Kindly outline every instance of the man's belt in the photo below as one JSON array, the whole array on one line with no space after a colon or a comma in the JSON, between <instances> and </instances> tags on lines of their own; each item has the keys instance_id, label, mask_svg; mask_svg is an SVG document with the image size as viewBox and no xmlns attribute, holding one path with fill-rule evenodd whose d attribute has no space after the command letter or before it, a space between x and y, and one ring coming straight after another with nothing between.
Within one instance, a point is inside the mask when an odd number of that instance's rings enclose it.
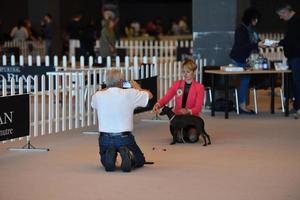
<instances>
[{"instance_id":1,"label":"man's belt","mask_svg":"<svg viewBox=\"0 0 300 200\"><path fill-rule=\"evenodd\" d=\"M100 132L100 135L103 136L107 136L111 137L116 136L126 136L130 135L131 132L127 131L123 132L112 133L108 132Z\"/></svg>"}]
</instances>

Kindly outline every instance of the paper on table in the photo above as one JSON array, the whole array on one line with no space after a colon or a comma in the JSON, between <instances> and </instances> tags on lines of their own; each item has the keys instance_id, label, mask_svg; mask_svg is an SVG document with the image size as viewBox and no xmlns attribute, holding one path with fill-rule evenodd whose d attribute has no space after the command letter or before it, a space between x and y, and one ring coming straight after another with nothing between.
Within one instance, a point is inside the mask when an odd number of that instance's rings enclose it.
<instances>
[{"instance_id":1,"label":"paper on table","mask_svg":"<svg viewBox=\"0 0 300 200\"><path fill-rule=\"evenodd\" d=\"M265 39L264 44L266 46L271 46L276 43L279 43L279 41L275 40Z\"/></svg>"}]
</instances>

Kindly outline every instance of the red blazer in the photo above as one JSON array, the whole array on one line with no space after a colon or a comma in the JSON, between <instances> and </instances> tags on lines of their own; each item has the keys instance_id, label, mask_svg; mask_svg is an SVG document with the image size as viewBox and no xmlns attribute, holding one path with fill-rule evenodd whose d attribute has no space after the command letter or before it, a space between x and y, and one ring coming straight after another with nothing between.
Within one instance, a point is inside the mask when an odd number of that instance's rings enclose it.
<instances>
[{"instance_id":1,"label":"red blazer","mask_svg":"<svg viewBox=\"0 0 300 200\"><path fill-rule=\"evenodd\" d=\"M193 115L198 116L199 116L202 109L202 107L204 99L205 90L203 85L193 80L189 91L186 104L186 108L191 110ZM175 82L172 86L167 92L164 97L163 97L158 101L161 106L163 106L166 104L175 96L175 106L174 111L176 114L180 114L180 110L182 107L182 101L185 84L185 80L179 80Z\"/></svg>"}]
</instances>

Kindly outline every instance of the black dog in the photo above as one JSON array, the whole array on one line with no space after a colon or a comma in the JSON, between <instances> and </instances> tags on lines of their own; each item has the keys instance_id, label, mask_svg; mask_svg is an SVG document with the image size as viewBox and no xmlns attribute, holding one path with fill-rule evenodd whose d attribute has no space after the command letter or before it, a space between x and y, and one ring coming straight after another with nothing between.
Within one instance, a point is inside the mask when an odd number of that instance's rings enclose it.
<instances>
[{"instance_id":1,"label":"black dog","mask_svg":"<svg viewBox=\"0 0 300 200\"><path fill-rule=\"evenodd\" d=\"M202 146L210 145L211 143L210 137L206 132L204 128L204 122L202 118L191 115L175 115L175 114L170 107L166 106L165 105L159 115L167 115L170 121L170 131L173 137L173 141L170 144L172 145L176 143L177 136L178 132L189 126L193 126L196 128L198 136L201 135L204 141L204 145ZM208 144L207 142L206 138L207 140L208 138Z\"/></svg>"}]
</instances>

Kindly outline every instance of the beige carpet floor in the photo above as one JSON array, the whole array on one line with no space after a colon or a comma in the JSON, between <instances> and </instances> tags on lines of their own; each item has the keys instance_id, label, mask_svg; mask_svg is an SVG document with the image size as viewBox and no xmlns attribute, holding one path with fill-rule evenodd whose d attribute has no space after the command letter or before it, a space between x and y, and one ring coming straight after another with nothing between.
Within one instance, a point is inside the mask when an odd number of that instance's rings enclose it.
<instances>
[{"instance_id":1,"label":"beige carpet floor","mask_svg":"<svg viewBox=\"0 0 300 200\"><path fill-rule=\"evenodd\" d=\"M8 142L0 145L0 200L117 200L121 199L136 200L151 200L155 199L164 200L200 200L296 200L300 200L300 120L296 120L291 117L285 117L280 113L272 115L262 109L260 114L255 116L230 114L230 119L225 120L223 113L217 113L216 117L211 117L209 112L203 114L206 124L206 129L212 139L212 145L204 148L200 143L194 144L178 144L170 146L171 137L168 130L168 124L161 122L145 122L140 119L151 119L152 113L139 114L135 116L135 130L134 134L148 161L154 161L155 165L149 165L129 173L124 173L119 170L115 172L107 173L99 163L97 135L85 135L80 132L88 130L97 130L96 126L88 128L37 137L32 139L32 143L37 147L51 148L49 152L24 152L8 151L6 147L21 147L25 141ZM120 159L116 164L120 165Z\"/></svg>"}]
</instances>

